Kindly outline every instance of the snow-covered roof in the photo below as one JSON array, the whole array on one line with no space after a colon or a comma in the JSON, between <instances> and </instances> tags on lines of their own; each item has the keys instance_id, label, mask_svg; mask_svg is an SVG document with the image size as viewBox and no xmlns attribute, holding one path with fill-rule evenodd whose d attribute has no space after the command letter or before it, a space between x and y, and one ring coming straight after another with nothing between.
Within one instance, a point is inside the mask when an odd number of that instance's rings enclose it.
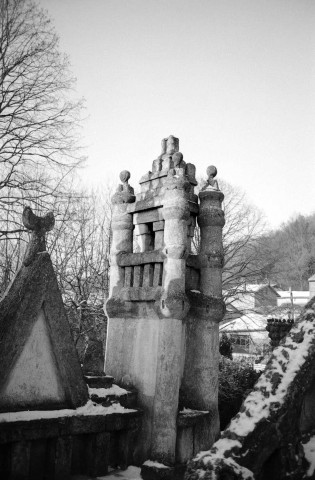
<instances>
[{"instance_id":1,"label":"snow-covered roof","mask_svg":"<svg viewBox=\"0 0 315 480\"><path fill-rule=\"evenodd\" d=\"M257 292L265 288L268 288L274 291L275 294L278 294L278 292L272 285L266 284L246 284L237 289L223 290L223 295L226 295L235 290L235 296L240 295L252 294Z\"/></svg>"},{"instance_id":2,"label":"snow-covered roof","mask_svg":"<svg viewBox=\"0 0 315 480\"><path fill-rule=\"evenodd\" d=\"M309 298L309 292L308 290L306 291L292 291L292 295L293 299L296 298L305 298L307 301ZM277 292L281 298L290 298L291 296L291 292L289 291L279 291Z\"/></svg>"},{"instance_id":3,"label":"snow-covered roof","mask_svg":"<svg viewBox=\"0 0 315 480\"><path fill-rule=\"evenodd\" d=\"M225 323L219 327L220 332L229 331L250 330L265 330L267 322L266 317L260 314L252 312L254 313L249 313Z\"/></svg>"}]
</instances>

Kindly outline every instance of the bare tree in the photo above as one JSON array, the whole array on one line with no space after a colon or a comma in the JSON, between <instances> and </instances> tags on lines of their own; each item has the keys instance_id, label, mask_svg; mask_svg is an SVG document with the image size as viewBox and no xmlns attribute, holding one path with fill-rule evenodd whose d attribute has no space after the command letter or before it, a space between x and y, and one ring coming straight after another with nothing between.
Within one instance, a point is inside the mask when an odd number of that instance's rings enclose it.
<instances>
[{"instance_id":1,"label":"bare tree","mask_svg":"<svg viewBox=\"0 0 315 480\"><path fill-rule=\"evenodd\" d=\"M55 228L49 237L48 248L51 252L52 258L68 313L68 317L70 322L75 342L83 360L82 354L90 339L95 339L103 341L106 333L105 317L103 306L108 295L109 281L109 267L110 233L112 209L110 198L113 190L107 185L99 191L84 192L79 197L77 193L69 200L66 212L56 221Z\"/></svg>"},{"instance_id":2,"label":"bare tree","mask_svg":"<svg viewBox=\"0 0 315 480\"><path fill-rule=\"evenodd\" d=\"M246 289L246 284L267 280L274 263L273 256L269 247L268 241L265 241L266 226L263 214L254 206L247 201L245 193L239 188L232 185L220 179L220 188L224 194L223 208L225 215L225 225L223 229L223 245L224 255L223 282L224 298L227 305L235 299L242 296ZM194 250L197 254L199 250L199 229L197 228L193 240Z\"/></svg>"},{"instance_id":3,"label":"bare tree","mask_svg":"<svg viewBox=\"0 0 315 480\"><path fill-rule=\"evenodd\" d=\"M77 146L77 126L83 102L74 100L73 90L74 80L69 71L69 63L66 57L59 52L58 38L47 15L31 0L0 0L0 206L0 219L2 223L0 230L0 239L8 236L12 238L22 230L16 216L16 211L21 215L21 205L32 202L33 206L47 206L51 201L51 197L64 196L63 181L70 171L82 161Z\"/></svg>"}]
</instances>

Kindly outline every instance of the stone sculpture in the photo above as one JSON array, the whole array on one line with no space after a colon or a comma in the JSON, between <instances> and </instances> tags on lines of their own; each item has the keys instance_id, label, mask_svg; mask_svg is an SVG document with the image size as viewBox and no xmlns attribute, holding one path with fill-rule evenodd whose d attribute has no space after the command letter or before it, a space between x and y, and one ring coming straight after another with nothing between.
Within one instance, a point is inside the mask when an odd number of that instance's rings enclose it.
<instances>
[{"instance_id":1,"label":"stone sculpture","mask_svg":"<svg viewBox=\"0 0 315 480\"><path fill-rule=\"evenodd\" d=\"M224 313L221 276L223 260L222 233L225 218L220 205L224 197L213 180L213 169L208 175L210 188L200 192L199 198L194 193L195 181L195 165L184 162L177 137L171 136L162 140L162 153L154 162L152 170L140 179L141 190L135 197L129 192L128 202L123 195L124 187L120 186L113 198L113 209L110 284L110 295L106 305L108 320L108 331L105 366L107 373L114 376L124 387L124 379L128 378L128 386L132 385L138 392L139 407L145 411L143 427L134 448L134 461L139 464L148 459L164 463L170 470L163 469L164 474L170 474L176 463L182 465L198 451L209 447L218 435L219 426L217 405L219 341L218 324ZM201 235L200 255L192 255L191 243L197 221L200 227ZM133 230L140 246L140 252L134 252ZM146 478L151 467L144 463L143 474ZM192 415L180 410L184 407L192 410ZM126 183L130 174L124 176Z\"/></svg>"},{"instance_id":2,"label":"stone sculpture","mask_svg":"<svg viewBox=\"0 0 315 480\"><path fill-rule=\"evenodd\" d=\"M215 166L209 166L207 169L207 177L206 185L203 187L202 187L201 191L208 190L219 190L218 182L214 178L217 174L217 170Z\"/></svg>"},{"instance_id":3,"label":"stone sculpture","mask_svg":"<svg viewBox=\"0 0 315 480\"><path fill-rule=\"evenodd\" d=\"M46 232L50 231L54 227L55 221L54 216L52 212L48 212L44 217L39 217L35 215L32 211L30 207L25 207L23 213L22 220L25 227L32 232L31 237L23 263L26 266L30 265L35 258L37 253L46 251L46 242L45 238Z\"/></svg>"},{"instance_id":4,"label":"stone sculpture","mask_svg":"<svg viewBox=\"0 0 315 480\"><path fill-rule=\"evenodd\" d=\"M135 201L134 189L129 185L130 173L129 171L125 170L123 170L120 174L120 179L122 183L117 188L117 190L115 194L112 199L112 202L117 204L124 203L131 203Z\"/></svg>"}]
</instances>

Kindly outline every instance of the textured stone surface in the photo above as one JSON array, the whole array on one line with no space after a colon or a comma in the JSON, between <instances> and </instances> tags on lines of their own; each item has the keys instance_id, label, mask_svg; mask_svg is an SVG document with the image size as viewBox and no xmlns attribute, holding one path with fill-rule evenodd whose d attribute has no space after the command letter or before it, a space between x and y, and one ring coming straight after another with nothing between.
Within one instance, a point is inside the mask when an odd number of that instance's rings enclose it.
<instances>
[{"instance_id":1,"label":"textured stone surface","mask_svg":"<svg viewBox=\"0 0 315 480\"><path fill-rule=\"evenodd\" d=\"M275 349L264 371L253 390L245 400L239 412L210 451L201 452L190 464L186 478L195 480L207 476L219 480L223 478L230 480L241 478L254 478L258 480L283 480L288 478L299 480L305 477L309 465L305 458L302 443L306 443L315 430L314 404L315 400L315 297L305 307L304 311L288 335L284 343Z\"/></svg>"},{"instance_id":2,"label":"textured stone surface","mask_svg":"<svg viewBox=\"0 0 315 480\"><path fill-rule=\"evenodd\" d=\"M87 387L84 381L77 353L73 343L60 292L49 254L44 252L38 254L29 266L23 266L18 272L13 282L0 303L1 316L0 321L0 395L3 399L0 410L4 411L30 409L44 409L72 407L83 405L88 399ZM19 399L17 404L14 396L4 396L12 374L21 355L24 355L23 370L18 374L23 376L25 380L25 394L23 398L20 382ZM45 379L48 370L55 375L55 385L64 390L65 396L48 395L49 386L46 390L47 396L39 400L37 392L42 381L46 386L49 376ZM39 338L46 342L47 348L51 353L50 358L41 356L40 351L31 351L35 358L27 353L27 343L33 334L36 345L41 348ZM38 362L38 379L34 378L34 390L30 390L28 382L34 375L34 365ZM36 326L36 321L42 317L41 325Z\"/></svg>"},{"instance_id":3,"label":"textured stone surface","mask_svg":"<svg viewBox=\"0 0 315 480\"><path fill-rule=\"evenodd\" d=\"M194 191L196 170L193 164L185 162L176 137L171 136L162 140L162 153L153 163L152 170L140 179L141 191L134 202L129 204L118 203L119 196L113 197L114 209L111 261L110 296L105 307L109 318L105 366L106 372L114 376L117 382L122 385L125 378L138 392L139 405L144 411L143 427L134 448L134 461L139 462L149 459L170 465L185 461L199 449L210 447L218 433L217 390L218 336L218 322L223 318L224 308L222 299L221 274L223 262L222 235L224 217L221 207L223 194L212 186L217 186L212 168L208 181L210 188L200 193L200 208ZM207 411L194 426L178 427L177 418L180 390L182 399L186 399L188 407ZM201 255L191 256L191 243L197 218L201 229ZM132 233L133 225L140 252L133 252ZM193 428L193 432L179 432L179 428ZM179 435L183 439L178 446ZM159 474L152 469L151 475Z\"/></svg>"}]
</instances>

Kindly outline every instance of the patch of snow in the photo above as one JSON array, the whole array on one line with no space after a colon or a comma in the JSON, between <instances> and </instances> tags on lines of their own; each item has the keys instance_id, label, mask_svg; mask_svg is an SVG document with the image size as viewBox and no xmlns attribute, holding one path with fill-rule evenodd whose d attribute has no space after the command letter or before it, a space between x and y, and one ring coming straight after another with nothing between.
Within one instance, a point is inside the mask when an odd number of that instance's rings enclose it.
<instances>
[{"instance_id":1,"label":"patch of snow","mask_svg":"<svg viewBox=\"0 0 315 480\"><path fill-rule=\"evenodd\" d=\"M215 452L215 456L218 458L224 458L224 454L227 450L231 451L233 448L241 448L241 444L238 440L234 440L227 438L220 438L214 445ZM209 457L212 452L208 451L201 451L203 452L198 453L194 459L194 460L198 461L203 460L204 464L206 458Z\"/></svg>"},{"instance_id":2,"label":"patch of snow","mask_svg":"<svg viewBox=\"0 0 315 480\"><path fill-rule=\"evenodd\" d=\"M309 468L307 472L307 476L312 476L315 470L315 436L314 436L310 438L310 439L306 444L302 444L304 451L305 457L306 459L310 464Z\"/></svg>"},{"instance_id":3,"label":"patch of snow","mask_svg":"<svg viewBox=\"0 0 315 480\"><path fill-rule=\"evenodd\" d=\"M198 413L204 413L206 414L210 412L208 411L204 411L193 409L188 408L184 407L180 412L181 413L193 413L191 414Z\"/></svg>"},{"instance_id":4,"label":"patch of snow","mask_svg":"<svg viewBox=\"0 0 315 480\"><path fill-rule=\"evenodd\" d=\"M310 346L314 339L314 326L312 322L305 320L293 327L284 345L280 345L275 349L271 358L271 363L259 379L253 391L249 394L244 403L244 411L238 414L232 421L228 430L239 436L244 437L254 430L256 424L261 420L268 417L271 410L275 404L283 403L288 387L299 370L308 354ZM303 332L304 336L303 341L298 344L292 340L292 335ZM274 374L279 375L279 383L275 388L271 379ZM315 312L312 310L305 313L311 313L314 315Z\"/></svg>"},{"instance_id":5,"label":"patch of snow","mask_svg":"<svg viewBox=\"0 0 315 480\"><path fill-rule=\"evenodd\" d=\"M198 290L190 290L191 292L196 293L202 293Z\"/></svg>"},{"instance_id":6,"label":"patch of snow","mask_svg":"<svg viewBox=\"0 0 315 480\"><path fill-rule=\"evenodd\" d=\"M161 463L149 460L148 460L144 462L143 465L150 466L157 468L169 468L169 467Z\"/></svg>"},{"instance_id":7,"label":"patch of snow","mask_svg":"<svg viewBox=\"0 0 315 480\"><path fill-rule=\"evenodd\" d=\"M114 384L112 387L108 388L90 388L89 386L89 394L91 395L95 395L99 397L105 397L111 395L120 396L125 395L129 393L128 391Z\"/></svg>"},{"instance_id":8,"label":"patch of snow","mask_svg":"<svg viewBox=\"0 0 315 480\"><path fill-rule=\"evenodd\" d=\"M214 448L210 451L203 451L198 454L194 459L194 461L201 461L205 466L210 463L214 468L215 472L215 467L219 467L223 463L231 467L235 473L239 474L241 479L246 480L254 480L254 476L252 472L248 469L238 464L234 459L230 457L226 458L225 455L226 451L229 451L234 448L240 448L241 444L239 441L226 438L221 438L214 444ZM198 473L198 477L201 478L204 476ZM205 470L196 470L199 472L205 472Z\"/></svg>"},{"instance_id":9,"label":"patch of snow","mask_svg":"<svg viewBox=\"0 0 315 480\"><path fill-rule=\"evenodd\" d=\"M311 347L315 344L314 331L315 311L309 308L303 315L298 323L292 328L283 345L279 345L274 351L268 364L255 386L244 402L242 411L233 419L221 438L214 444L211 450L199 453L194 460L197 464L195 472L199 472L197 477L202 478L203 466L210 464L221 471L223 465L228 465L244 479L254 479L253 473L236 463L242 447L243 438L253 431L258 422L268 417L270 413L284 403L289 387L309 354ZM309 443L304 445L305 455L310 464L308 476L315 472L315 436Z\"/></svg>"},{"instance_id":10,"label":"patch of snow","mask_svg":"<svg viewBox=\"0 0 315 480\"><path fill-rule=\"evenodd\" d=\"M142 480L141 475L141 468L133 466L129 466L126 470L112 469L109 468L109 473L105 476L97 477L93 477L85 475L72 475L70 480L118 480L116 479L125 480Z\"/></svg>"},{"instance_id":11,"label":"patch of snow","mask_svg":"<svg viewBox=\"0 0 315 480\"><path fill-rule=\"evenodd\" d=\"M64 417L79 416L102 415L107 415L115 413L127 413L137 411L133 409L127 409L119 404L114 404L108 407L104 407L89 400L85 405L76 409L68 409L44 411L28 411L10 412L0 413L0 423L8 422L29 421L39 419L57 418Z\"/></svg>"}]
</instances>

